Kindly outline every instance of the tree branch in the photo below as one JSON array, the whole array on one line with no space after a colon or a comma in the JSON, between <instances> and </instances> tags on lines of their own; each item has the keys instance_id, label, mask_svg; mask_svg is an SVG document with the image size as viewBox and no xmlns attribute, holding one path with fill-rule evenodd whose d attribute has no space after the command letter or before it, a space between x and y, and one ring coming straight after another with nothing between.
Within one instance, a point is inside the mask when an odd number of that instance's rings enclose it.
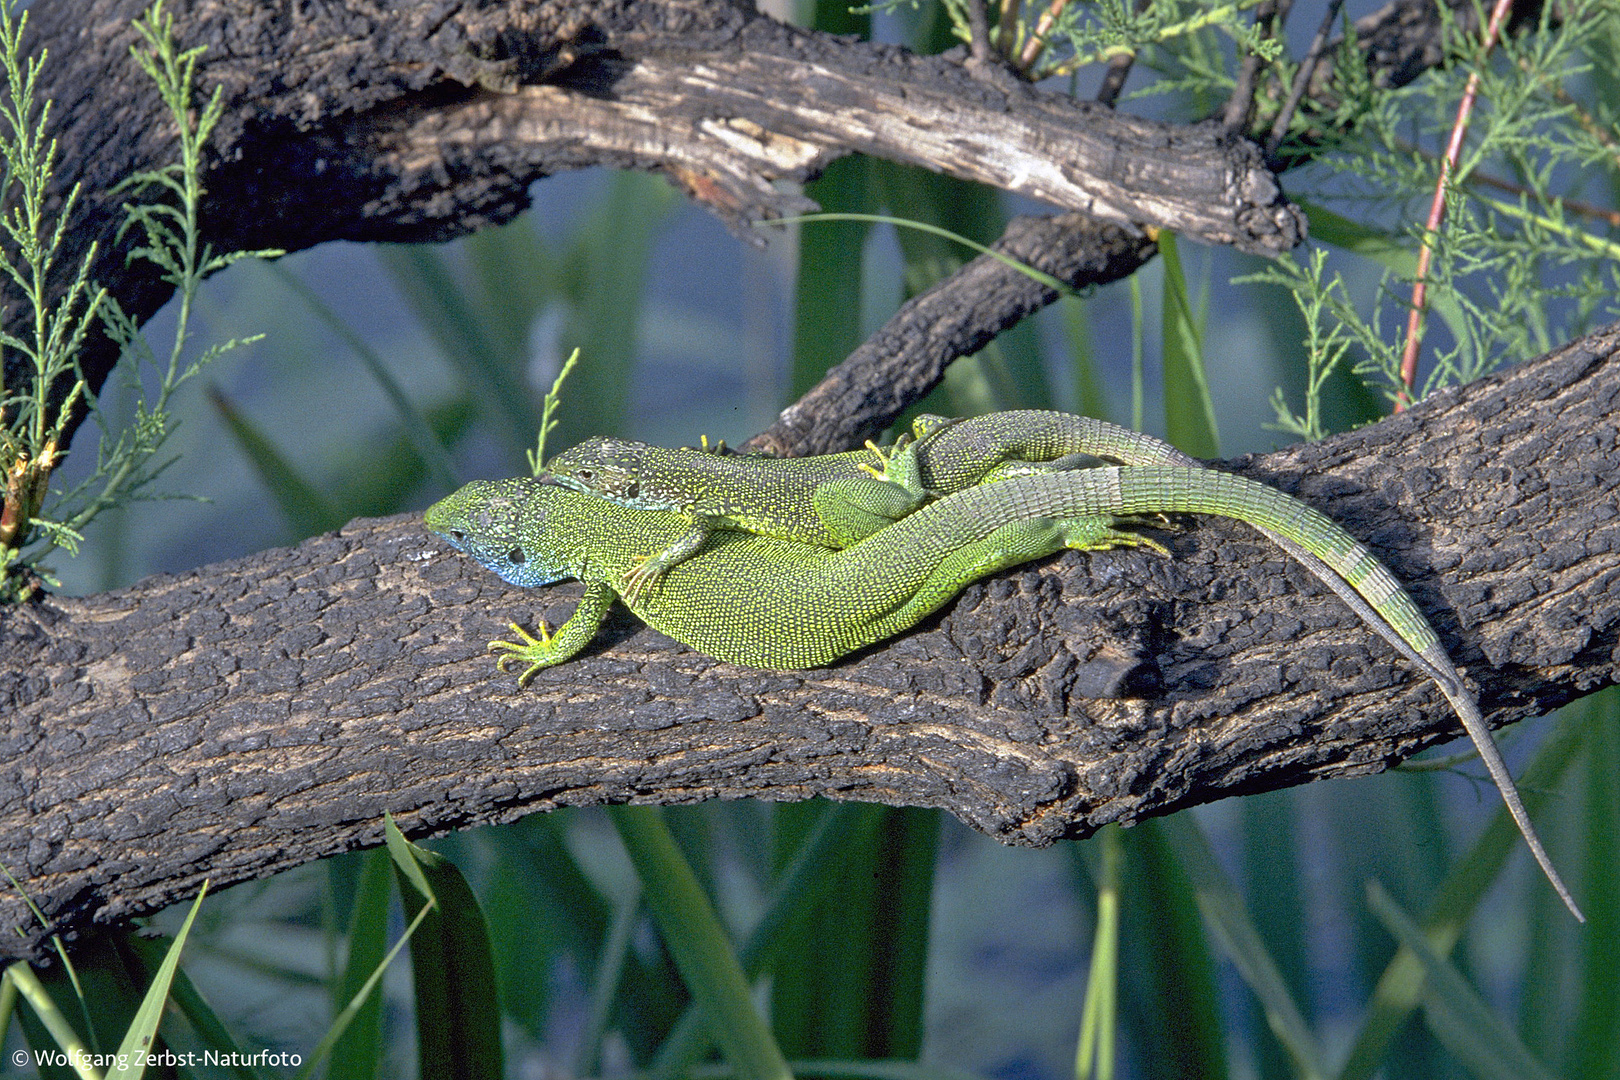
<instances>
[{"instance_id":1,"label":"tree branch","mask_svg":"<svg viewBox=\"0 0 1620 1080\"><path fill-rule=\"evenodd\" d=\"M0 613L0 860L50 916L70 931L150 911L193 894L204 877L221 887L379 841L385 810L415 835L504 821L553 806L749 797L790 800L816 795L943 808L1002 840L1033 845L1235 794L1376 771L1459 730L1443 699L1306 574L1241 526L1206 521L1169 536L1174 561L1135 551L1057 557L977 584L919 629L823 671L764 672L713 662L621 616L584 657L541 673L526 692L496 672L483 647L512 617L565 616L578 588L516 591L425 534L415 516L360 522L304 543L86 598L51 598ZM1537 714L1616 680L1620 640L1620 447L1612 437L1620 407L1620 328L1611 328L1505 374L1435 396L1396 418L1317 444L1233 463L1236 470L1295 492L1366 540L1411 588L1498 724ZM0 896L0 940L7 955L24 955L43 940L18 896Z\"/></svg>"},{"instance_id":2,"label":"tree branch","mask_svg":"<svg viewBox=\"0 0 1620 1080\"><path fill-rule=\"evenodd\" d=\"M935 387L952 361L976 351L998 334L1061 296L993 256L981 255L906 303L874 335L780 416L772 427L750 439L745 448L787 457L856 445L890 426L901 413ZM1076 213L1041 219L1014 218L995 248L1078 289L1127 278L1157 253L1157 246L1138 230L1098 221ZM1355 24L1356 45L1376 86L1402 86L1445 58L1440 46L1443 23L1430 0L1397 0ZM1302 79L1297 89L1301 97L1308 82L1320 96L1328 93L1339 42L1325 44L1310 66L1316 77ZM1454 16L1461 27L1473 24L1471 0L1458 0ZM1125 69L1110 67L1122 83ZM1292 99L1286 109L1297 108L1299 99Z\"/></svg>"},{"instance_id":3,"label":"tree branch","mask_svg":"<svg viewBox=\"0 0 1620 1080\"><path fill-rule=\"evenodd\" d=\"M565 0L445 8L422 2L378 9L326 4L289 9L237 0L197 0L177 18L182 43L209 46L198 76L204 89L223 85L227 110L214 140L204 219L215 248L297 250L325 240L438 240L508 219L526 207L531 182L558 171L597 164L660 171L734 225L805 209L806 199L777 190L778 180L807 180L839 155L860 151L993 185L1126 226L1140 222L1256 253L1286 251L1304 237L1303 216L1286 201L1253 142L1223 136L1216 124L1180 125L1144 120L1005 80L977 79L953 57L918 57L900 49L796 30L722 0L643 0L619 4ZM171 160L172 129L153 90L129 58L130 22L148 0L87 0L44 5L31 13L31 42L52 48L42 91L55 102L55 133L66 151L57 179L61 191L78 182L86 193L69 228L79 251L96 239L104 246L95 274L142 320L170 295L144 264L129 265L113 243L122 200L107 193L124 177ZM114 358L105 347L85 359L93 389L99 386Z\"/></svg>"}]
</instances>

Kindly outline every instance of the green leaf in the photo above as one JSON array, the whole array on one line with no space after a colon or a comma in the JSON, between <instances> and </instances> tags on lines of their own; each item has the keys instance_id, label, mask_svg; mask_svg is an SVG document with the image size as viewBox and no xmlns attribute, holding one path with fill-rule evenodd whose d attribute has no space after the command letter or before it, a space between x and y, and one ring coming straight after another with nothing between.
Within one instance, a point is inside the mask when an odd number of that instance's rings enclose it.
<instances>
[{"instance_id":1,"label":"green leaf","mask_svg":"<svg viewBox=\"0 0 1620 1080\"><path fill-rule=\"evenodd\" d=\"M822 809L808 829L793 831L801 839L789 862L776 879L762 915L737 953L746 976L753 978L775 963L783 951L798 946L802 922L820 910L851 875L850 859L874 846L877 830L887 819L865 803L819 803ZM656 1078L680 1077L709 1044L701 1005L695 1002L686 1008L661 1048L649 1072ZM790 969L802 966L804 960L791 956L783 964ZM820 944L812 938L805 946L813 951ZM841 906L848 906L848 896L839 892Z\"/></svg>"},{"instance_id":2,"label":"green leaf","mask_svg":"<svg viewBox=\"0 0 1620 1080\"><path fill-rule=\"evenodd\" d=\"M503 1064L497 984L485 921L476 899L458 868L446 858L405 841L397 832L390 839L390 854L404 844L415 872L395 860L402 900L408 915L425 917L410 943L415 989L419 1074L422 1080L502 1080Z\"/></svg>"},{"instance_id":3,"label":"green leaf","mask_svg":"<svg viewBox=\"0 0 1620 1080\"><path fill-rule=\"evenodd\" d=\"M1322 1052L1275 963L1256 930L1242 900L1216 860L1207 838L1190 813L1167 816L1161 823L1166 839L1189 879L1199 909L1227 955L1264 1008L1269 1028L1293 1059L1297 1075L1308 1080L1325 1077Z\"/></svg>"},{"instance_id":4,"label":"green leaf","mask_svg":"<svg viewBox=\"0 0 1620 1080\"><path fill-rule=\"evenodd\" d=\"M1226 1049L1212 962L1192 883L1165 831L1165 818L1142 823L1122 833L1123 851L1121 897L1120 1002L1146 1080L1223 1080L1227 1076Z\"/></svg>"},{"instance_id":5,"label":"green leaf","mask_svg":"<svg viewBox=\"0 0 1620 1080\"><path fill-rule=\"evenodd\" d=\"M344 968L335 990L335 1008L340 1012L356 995L386 954L389 907L393 891L389 852L379 849L361 855L359 882L347 935L348 947ZM328 1072L329 1080L372 1080L377 1074L382 1057L382 996L376 993L367 998L339 1040L333 1045Z\"/></svg>"},{"instance_id":6,"label":"green leaf","mask_svg":"<svg viewBox=\"0 0 1620 1080\"><path fill-rule=\"evenodd\" d=\"M152 1049L184 945L209 886L205 881L146 993L117 1051L118 1063L106 1072L106 1080L139 1080L145 1069L145 1057Z\"/></svg>"},{"instance_id":7,"label":"green leaf","mask_svg":"<svg viewBox=\"0 0 1620 1080\"><path fill-rule=\"evenodd\" d=\"M1519 843L1517 830L1505 807L1501 807L1468 853L1454 867L1441 886L1425 921L1428 946L1436 956L1448 955L1481 899L1500 875L1508 857ZM1383 970L1337 1080L1369 1080L1380 1067L1424 989L1425 969L1414 952L1403 947ZM1568 709L1518 782L1522 800L1532 814L1543 805L1583 746L1591 718L1573 719Z\"/></svg>"},{"instance_id":8,"label":"green leaf","mask_svg":"<svg viewBox=\"0 0 1620 1080\"><path fill-rule=\"evenodd\" d=\"M1552 1074L1537 1062L1514 1033L1496 1016L1457 970L1431 946L1425 934L1376 881L1368 882L1368 903L1383 924L1421 963L1428 983L1422 998L1431 1030L1451 1052L1482 1080L1553 1080Z\"/></svg>"},{"instance_id":9,"label":"green leaf","mask_svg":"<svg viewBox=\"0 0 1620 1080\"><path fill-rule=\"evenodd\" d=\"M748 983L714 910L676 844L658 808L622 805L609 807L609 815L638 874L649 907L687 987L704 1006L715 1037L729 1065L740 1080L792 1080L786 1063L768 1028L753 1006Z\"/></svg>"},{"instance_id":10,"label":"green leaf","mask_svg":"<svg viewBox=\"0 0 1620 1080\"><path fill-rule=\"evenodd\" d=\"M1188 453L1201 458L1216 458L1220 456L1218 431L1204 365L1202 327L1194 312L1174 234L1162 230L1157 239L1163 265L1162 332L1166 427L1169 440Z\"/></svg>"}]
</instances>

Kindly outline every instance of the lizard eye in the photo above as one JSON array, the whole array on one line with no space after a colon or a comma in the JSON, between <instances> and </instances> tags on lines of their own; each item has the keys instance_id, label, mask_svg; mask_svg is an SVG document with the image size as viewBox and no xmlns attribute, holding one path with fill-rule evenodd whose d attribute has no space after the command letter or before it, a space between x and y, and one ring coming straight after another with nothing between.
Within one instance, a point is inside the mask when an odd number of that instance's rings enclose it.
<instances>
[{"instance_id":1,"label":"lizard eye","mask_svg":"<svg viewBox=\"0 0 1620 1080\"><path fill-rule=\"evenodd\" d=\"M448 531L448 536L455 542L460 543L465 541L466 535L464 531L457 529L453 529Z\"/></svg>"},{"instance_id":2,"label":"lizard eye","mask_svg":"<svg viewBox=\"0 0 1620 1080\"><path fill-rule=\"evenodd\" d=\"M577 471L577 477L583 481L589 482L593 480L595 475L593 470L585 469L581 469Z\"/></svg>"},{"instance_id":3,"label":"lizard eye","mask_svg":"<svg viewBox=\"0 0 1620 1080\"><path fill-rule=\"evenodd\" d=\"M507 559L514 564L523 564L526 560L526 556L524 550L520 547L515 547L508 552Z\"/></svg>"}]
</instances>

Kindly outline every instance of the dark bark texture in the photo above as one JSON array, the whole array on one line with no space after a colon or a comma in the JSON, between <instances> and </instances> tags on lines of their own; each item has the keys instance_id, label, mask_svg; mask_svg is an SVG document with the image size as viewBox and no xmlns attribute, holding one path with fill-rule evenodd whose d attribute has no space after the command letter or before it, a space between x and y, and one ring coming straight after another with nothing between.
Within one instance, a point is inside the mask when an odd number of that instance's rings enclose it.
<instances>
[{"instance_id":1,"label":"dark bark texture","mask_svg":"<svg viewBox=\"0 0 1620 1080\"><path fill-rule=\"evenodd\" d=\"M1148 121L999 78L975 78L961 56L917 57L903 50L792 29L727 0L545 0L469 6L429 0L414 3L275 6L241 0L170 3L181 44L207 46L198 82L223 88L227 107L208 160L205 232L217 249L304 248L326 240L411 241L448 239L510 218L528 206L531 183L556 172L600 164L660 172L756 242L751 222L815 208L776 182L810 179L836 157L860 151L1016 191L1112 224L1111 249L1136 243L1143 261L1153 253L1139 226L1160 226L1199 240L1265 254L1288 250L1304 237L1303 216L1285 198L1254 143L1223 132L1219 123L1180 125ZM53 0L32 9L28 44L51 51L40 94L53 102L53 130L65 152L56 178L59 199L76 183L83 188L60 265L71 269L93 241L101 246L94 274L142 321L172 294L145 263L128 263L116 236L126 196L109 194L124 177L172 162L174 129L149 81L128 57L146 0ZM1430 0L1395 0L1357 24L1357 40L1375 84L1401 85L1442 60L1439 19ZM83 358L92 389L99 388L116 357L103 341ZM1475 17L1468 0L1454 0L1461 26ZM11 317L22 310L6 282L0 284ZM1059 243L1091 242L1094 222ZM1316 82L1326 95L1331 63L1319 68ZM1135 268L1115 260L1115 277Z\"/></svg>"},{"instance_id":2,"label":"dark bark texture","mask_svg":"<svg viewBox=\"0 0 1620 1080\"><path fill-rule=\"evenodd\" d=\"M302 544L84 599L48 599L0 613L0 861L66 933L123 919L193 895L205 877L220 887L378 841L385 810L413 834L437 833L563 805L818 795L943 808L1007 842L1037 844L1228 795L1378 770L1457 729L1441 698L1310 577L1241 526L1206 522L1168 537L1175 560L1134 552L1059 557L976 585L919 630L820 672L757 672L715 662L619 617L586 655L517 690L483 652L509 618L560 620L578 590L513 591L401 518L358 523ZM1299 240L1300 221L1249 142L1200 126L1147 123L903 51L787 29L725 0L277 6L236 1L173 5L184 44L208 44L203 85L224 84L229 109L210 158L206 229L216 247L304 247L328 239L432 240L468 232L521 211L536 177L600 163L661 171L736 226L805 205L779 186L856 149L1028 193L1072 212L1013 223L1001 246L1077 286L1125 277L1154 253L1142 223L1249 250L1279 251ZM1620 588L1615 421L1620 333L1608 331L1360 432L1233 466L1305 497L1369 543L1411 587L1497 724L1531 716L1614 681ZM48 43L64 182L85 185L72 239L105 245L97 273L138 316L156 310L168 290L109 245L119 218L112 183L169 159L173 133L126 53L141 0L50 1L32 12L34 40ZM755 442L780 454L840 449L879 429L936 381L943 367L1058 294L985 257L922 295ZM1425 3L1399 0L1357 32L1377 79L1392 85L1443 59ZM29 956L45 935L11 891L0 893L0 953ZM86 362L97 384L112 359L103 351Z\"/></svg>"},{"instance_id":3,"label":"dark bark texture","mask_svg":"<svg viewBox=\"0 0 1620 1080\"><path fill-rule=\"evenodd\" d=\"M1229 795L1376 771L1459 730L1443 699L1311 578L1241 525L1207 521L1166 536L1174 560L1134 551L1057 557L975 585L918 630L822 671L755 671L712 661L620 616L582 658L543 672L526 691L496 671L483 646L513 619L566 618L577 587L517 591L444 547L411 516L360 522L301 544L83 599L53 598L0 613L0 859L48 914L70 927L147 912L194 893L205 877L222 886L379 841L385 810L415 835L498 822L554 806L753 797L791 801L816 795L943 808L1008 843L1038 844ZM1407 582L1497 725L1537 714L1615 681L1620 610L1620 329L1610 329L1506 374L1437 395L1401 416L1325 442L1233 463L1236 470L1291 491L1344 522ZM19 898L0 898L0 938L8 955L28 953L42 938Z\"/></svg>"},{"instance_id":4,"label":"dark bark texture","mask_svg":"<svg viewBox=\"0 0 1620 1080\"><path fill-rule=\"evenodd\" d=\"M778 190L775 181L809 179L835 157L859 150L1015 191L1122 225L1162 226L1204 241L1268 254L1288 250L1304 236L1303 216L1287 202L1253 142L1224 135L1217 126L1150 122L1006 80L976 79L956 60L796 30L724 0L535 0L505 4L267 5L239 0L171 4L182 45L207 45L199 83L223 86L227 104L208 175L208 237L221 248L297 250L330 239L419 241L451 238L524 210L531 182L557 171L599 164L660 171L748 235L748 222L809 208L805 198ZM76 244L113 237L123 199L106 194L124 176L171 160L173 129L151 85L127 55L143 0L44 3L32 13L32 40L52 49L43 92L56 102L56 133L66 149L60 186L82 183L85 197L72 224ZM141 318L161 306L169 291L142 266L127 267L117 245L106 245L96 273ZM96 387L113 358L103 350L87 364Z\"/></svg>"}]
</instances>

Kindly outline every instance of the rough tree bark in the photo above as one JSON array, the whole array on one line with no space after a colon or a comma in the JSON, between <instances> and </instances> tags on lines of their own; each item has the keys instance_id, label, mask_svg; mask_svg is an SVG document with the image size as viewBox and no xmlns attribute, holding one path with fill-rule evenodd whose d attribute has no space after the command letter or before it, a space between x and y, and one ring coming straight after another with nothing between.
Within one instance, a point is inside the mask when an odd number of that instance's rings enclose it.
<instances>
[{"instance_id":1,"label":"rough tree bark","mask_svg":"<svg viewBox=\"0 0 1620 1080\"><path fill-rule=\"evenodd\" d=\"M0 859L48 913L70 926L140 914L192 894L205 876L221 886L378 841L385 810L412 833L435 833L565 805L824 796L943 808L1007 842L1040 844L1218 797L1379 770L1459 730L1443 699L1315 582L1244 527L1209 521L1168 537L1174 560L1133 552L1062 556L976 585L918 631L819 672L753 671L706 659L622 616L584 657L542 673L525 692L495 670L483 647L512 618L565 618L578 589L515 590L435 541L409 516L360 522L301 544L83 599L51 599L0 614ZM1347 524L1406 580L1497 724L1532 716L1614 681L1620 656L1620 327L1508 373L1438 395L1399 417L1324 442L1238 462L1236 470L1291 490ZM19 898L0 897L0 949L23 954L41 940Z\"/></svg>"},{"instance_id":2,"label":"rough tree bark","mask_svg":"<svg viewBox=\"0 0 1620 1080\"><path fill-rule=\"evenodd\" d=\"M376 841L385 809L416 834L510 819L546 807L612 801L828 795L943 808L1008 841L1037 844L1225 795L1376 770L1456 730L1442 700L1308 577L1239 527L1213 524L1173 537L1174 563L1135 553L1061 558L978 585L918 632L823 672L757 672L714 663L622 618L591 653L519 691L481 653L509 616L565 615L571 590L521 595L434 544L411 518L359 523L300 545L82 600L50 600L0 613L0 860L67 930L138 914L193 894L204 876L223 886ZM1151 124L966 76L955 62L790 31L718 0L395 7L384 17L332 6L292 9L204 1L179 10L185 41L210 45L205 84L224 83L231 105L209 178L208 230L216 245L299 248L326 239L431 239L466 231L518 212L535 177L598 162L661 170L733 222L799 207L771 181L802 177L854 148L1020 189L1112 220L1020 223L1003 243L1074 283L1123 276L1153 252L1135 221L1254 249L1278 250L1297 239L1297 218L1247 144L1200 129ZM1535 714L1613 680L1620 593L1613 500L1619 335L1612 331L1353 435L1239 464L1338 516L1407 579L1498 724ZM112 235L109 182L167 156L157 103L123 58L136 1L42 4L33 25L56 55L52 84L69 171L90 193L73 232L78 243ZM919 300L833 380L761 439L784 453L840 447L926 389L930 371L1051 297L974 262L941 292ZM137 313L154 311L166 292L109 252L100 274ZM3 951L25 955L43 939L14 894L0 898ZM1390 72L1439 59L1371 28L1362 36ZM961 126L972 152L927 141L940 122Z\"/></svg>"},{"instance_id":3,"label":"rough tree bark","mask_svg":"<svg viewBox=\"0 0 1620 1080\"><path fill-rule=\"evenodd\" d=\"M796 30L723 0L645 0L636 4L558 0L492 5L307 6L289 9L242 0L203 0L175 6L182 44L208 46L199 82L224 87L228 109L213 143L218 156L209 177L208 232L213 243L237 249L299 249L324 240L440 240L509 218L527 206L529 184L556 171L603 164L660 171L747 234L746 223L810 206L774 181L809 179L835 157L859 150L998 186L1111 221L1162 226L1201 240L1267 254L1289 249L1303 237L1303 216L1284 197L1253 143L1225 135L1215 126L1150 122L1006 80L983 82L949 59ZM145 77L129 62L130 24L147 0L90 0L44 5L33 14L33 40L50 44L54 60L41 91L55 100L61 144L94 151L66 159L59 185L82 184L85 195L72 226L78 244L113 235L123 199L106 194L125 175L167 160L172 129ZM97 265L98 276L141 318L156 310L170 290L109 245ZM96 386L113 358L101 352L87 363Z\"/></svg>"}]
</instances>

